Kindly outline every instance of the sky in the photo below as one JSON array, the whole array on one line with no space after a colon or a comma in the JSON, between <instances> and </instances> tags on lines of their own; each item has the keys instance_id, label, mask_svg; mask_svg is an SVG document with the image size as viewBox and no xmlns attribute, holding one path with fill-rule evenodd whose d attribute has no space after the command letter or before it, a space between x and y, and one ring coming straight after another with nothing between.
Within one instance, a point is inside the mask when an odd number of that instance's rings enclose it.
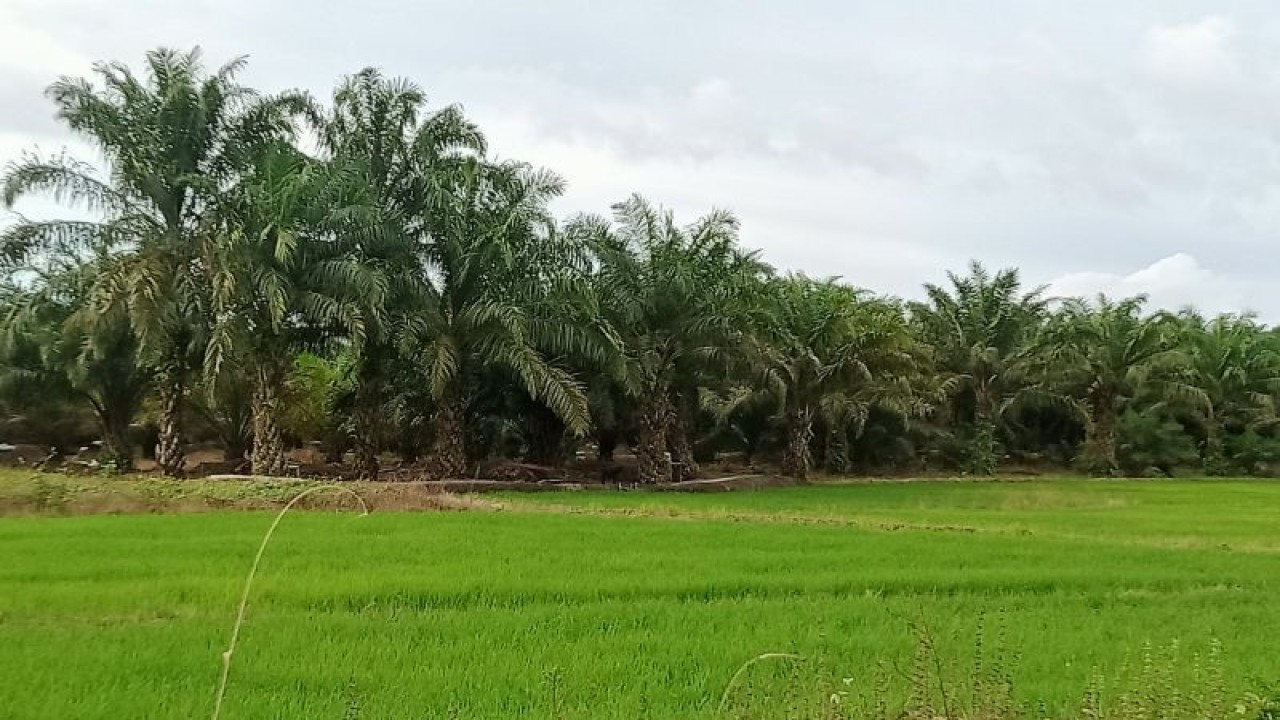
<instances>
[{"instance_id":1,"label":"sky","mask_svg":"<svg viewBox=\"0 0 1280 720\"><path fill-rule=\"evenodd\" d=\"M557 213L607 212L611 204L639 191L689 222L714 206L733 210L742 221L742 241L779 269L840 278L875 291L917 298L923 282L941 283L974 258L992 268L1018 266L1028 286L1046 284L1053 295L1148 294L1154 307L1195 306L1206 312L1255 312L1270 323L1280 322L1280 293L1270 291L1280 269L1280 20L1272 0L789 0L609 0L418 2L299 0L0 0L0 165L33 148L93 155L58 124L41 90L61 74L86 75L99 59L138 63L150 48L201 46L211 66L244 54L250 63L241 80L265 91L302 88L326 98L339 78L369 65L418 82L436 107L457 103L486 131L493 154L552 168L569 181ZM49 209L38 205L18 208L33 215Z\"/></svg>"}]
</instances>

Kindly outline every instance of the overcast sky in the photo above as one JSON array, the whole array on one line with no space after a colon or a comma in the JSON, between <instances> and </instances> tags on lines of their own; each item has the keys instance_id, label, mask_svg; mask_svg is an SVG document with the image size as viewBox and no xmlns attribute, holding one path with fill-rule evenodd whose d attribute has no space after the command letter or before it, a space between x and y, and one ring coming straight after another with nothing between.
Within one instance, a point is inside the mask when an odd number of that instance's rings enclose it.
<instances>
[{"instance_id":1,"label":"overcast sky","mask_svg":"<svg viewBox=\"0 0 1280 720\"><path fill-rule=\"evenodd\" d=\"M1193 304L1207 311L1256 311L1271 322L1280 321L1280 167L1280 15L1272 0L916 0L912 1L584 0L421 2L298 0L0 0L0 164L33 146L55 151L71 141L40 92L59 74L86 74L95 59L138 61L149 47L202 45L211 65L242 53L251 56L245 81L267 91L299 87L326 97L338 77L370 65L417 80L436 104L459 103L482 125L496 154L547 166L566 176L570 188L557 210L600 212L635 190L663 203L688 220L713 206L732 208L743 221L743 239L779 268L835 276L875 290L910 296L976 257L992 267L1017 265L1029 284L1049 283L1062 294L1147 292L1160 307Z\"/></svg>"}]
</instances>

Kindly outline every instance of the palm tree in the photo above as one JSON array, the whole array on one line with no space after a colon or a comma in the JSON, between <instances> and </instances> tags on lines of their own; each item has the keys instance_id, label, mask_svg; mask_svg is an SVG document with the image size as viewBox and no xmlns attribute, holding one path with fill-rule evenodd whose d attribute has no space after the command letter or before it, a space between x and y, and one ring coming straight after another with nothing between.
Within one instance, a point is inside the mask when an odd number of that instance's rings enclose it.
<instances>
[{"instance_id":1,"label":"palm tree","mask_svg":"<svg viewBox=\"0 0 1280 720\"><path fill-rule=\"evenodd\" d=\"M638 440L635 448L642 483L668 482L672 471L666 457L674 416L672 390L688 392L690 367L703 360L721 355L745 342L749 306L743 301L767 269L753 254L742 251L737 244L738 221L728 212L714 211L686 227L677 226L673 214L655 207L638 195L614 206L616 226L598 218L579 218L576 224L593 249L598 296L606 301L602 311L622 343L626 366L624 386L638 404ZM690 463L692 458L675 457L676 463Z\"/></svg>"},{"instance_id":2,"label":"palm tree","mask_svg":"<svg viewBox=\"0 0 1280 720\"><path fill-rule=\"evenodd\" d=\"M65 258L49 267L42 268L34 282L28 277L21 288L10 286L3 299L4 314L0 317L0 393L20 405L41 405L63 396L88 405L96 419L109 463L116 472L126 472L134 468L129 428L140 409L151 379L138 362L138 342L127 317L119 308L100 313L90 302L95 276L111 259L100 257L82 261L78 258Z\"/></svg>"},{"instance_id":3,"label":"palm tree","mask_svg":"<svg viewBox=\"0 0 1280 720\"><path fill-rule=\"evenodd\" d=\"M436 229L431 224L442 217L441 208L448 208L459 164L485 153L485 138L455 105L427 113L424 91L407 80L386 78L370 67L344 79L334 94L331 111L312 113L326 160L352 174L366 187L370 214L364 227L346 233L342 239L363 262L382 270L388 281L382 307L370 314L364 341L347 365L356 468L367 479L378 475L377 451L387 422L384 407L393 402L395 378L406 370L397 342L407 321L429 305L433 296L423 257Z\"/></svg>"},{"instance_id":4,"label":"palm tree","mask_svg":"<svg viewBox=\"0 0 1280 720\"><path fill-rule=\"evenodd\" d=\"M1175 346L1169 325L1160 316L1143 313L1146 297L1140 296L1114 301L1100 294L1093 303L1077 298L1068 299L1050 319L1040 344L1045 379L1040 388L1049 396L1063 399L1085 423L1084 459L1089 472L1112 477L1120 472L1116 451L1116 430L1119 416L1137 396L1145 392L1168 398L1184 386L1174 381L1172 375L1184 357Z\"/></svg>"},{"instance_id":5,"label":"palm tree","mask_svg":"<svg viewBox=\"0 0 1280 720\"><path fill-rule=\"evenodd\" d=\"M290 135L290 108L301 108L295 97L263 98L234 79L245 63L238 58L210 73L205 71L199 49L188 52L160 49L146 54L146 76L141 78L121 62L96 65L97 84L82 78L62 78L48 89L61 121L100 150L108 166L104 181L87 166L64 157L41 158L32 155L9 167L3 181L5 204L10 207L20 198L33 193L48 193L59 201L85 208L97 216L93 222L22 222L7 232L6 244L15 251L28 252L64 246L69 242L113 240L127 249L127 260L117 263L99 279L98 297L127 307L140 340L145 362L156 374L160 403L160 439L156 460L166 474L180 474L183 464L181 409L194 370L199 362L208 314L205 257L198 235L208 204L235 179L264 146Z\"/></svg>"},{"instance_id":6,"label":"palm tree","mask_svg":"<svg viewBox=\"0 0 1280 720\"><path fill-rule=\"evenodd\" d=\"M929 283L925 286L928 302L910 303L911 315L920 337L933 348L938 366L954 380L953 409L970 424L972 431L969 447L968 471L977 474L994 473L998 453L997 428L1001 415L1026 381L1032 340L1047 309L1042 288L1024 293L1017 269L1004 269L992 276L980 263L972 262L967 277L949 273L950 290Z\"/></svg>"},{"instance_id":7,"label":"palm tree","mask_svg":"<svg viewBox=\"0 0 1280 720\"><path fill-rule=\"evenodd\" d=\"M207 430L212 432L222 447L224 459L232 464L233 471L238 471L240 464L246 461L253 446L253 423L252 388L246 383L239 368L226 365L216 374L205 373L198 384L188 396L186 412L195 417Z\"/></svg>"},{"instance_id":8,"label":"palm tree","mask_svg":"<svg viewBox=\"0 0 1280 720\"><path fill-rule=\"evenodd\" d=\"M1260 428L1277 422L1276 399L1280 392L1280 344L1275 333L1267 331L1250 316L1226 315L1207 320L1192 311L1179 314L1181 334L1179 339L1189 357L1185 383L1194 389L1194 396L1183 404L1192 411L1204 434L1202 457L1205 470L1213 474L1224 474L1228 469L1224 451L1224 438L1229 433Z\"/></svg>"},{"instance_id":9,"label":"palm tree","mask_svg":"<svg viewBox=\"0 0 1280 720\"><path fill-rule=\"evenodd\" d=\"M763 451L785 433L779 397L774 388L758 389L749 384L758 378L758 370L746 362L741 362L734 370L741 370L724 378L722 387L701 387L700 408L712 418L713 425L708 438L720 444L742 451L744 460L751 465Z\"/></svg>"},{"instance_id":10,"label":"palm tree","mask_svg":"<svg viewBox=\"0 0 1280 720\"><path fill-rule=\"evenodd\" d=\"M820 417L838 442L848 427L861 425L874 405L882 404L909 415L921 412L924 404L911 391L910 384L899 382L915 368L914 341L901 308L894 302L876 298L832 280L813 280L799 275L771 281L760 306L764 316L758 324L755 358L762 376L761 386L772 389L782 410L786 437L783 460L783 473L798 478L806 477L811 465L810 448L815 420Z\"/></svg>"},{"instance_id":11,"label":"palm tree","mask_svg":"<svg viewBox=\"0 0 1280 720\"><path fill-rule=\"evenodd\" d=\"M304 352L297 355L283 389L285 398L283 424L291 437L319 441L326 462L333 464L340 462L347 445L348 428L344 427L350 415L349 402L351 393L349 365L353 362L351 345L339 348L337 353L330 358L310 352Z\"/></svg>"},{"instance_id":12,"label":"palm tree","mask_svg":"<svg viewBox=\"0 0 1280 720\"><path fill-rule=\"evenodd\" d=\"M363 338L367 306L378 307L388 281L383 274L330 239L343 233L347 217L359 216L363 190L350 184L351 176L336 172L282 143L265 151L234 185L225 190L208 214L204 232L210 234L208 268L212 281L211 306L213 318L205 368L212 377L222 372L224 363L234 363L245 370L252 388L253 439L251 464L254 475L282 475L285 469L285 452L280 422L282 393L297 352L308 338L312 344L340 336L357 347Z\"/></svg>"},{"instance_id":13,"label":"palm tree","mask_svg":"<svg viewBox=\"0 0 1280 720\"><path fill-rule=\"evenodd\" d=\"M521 388L564 420L571 432L583 434L590 424L584 387L571 373L548 358L563 354L607 356L608 348L598 328L564 321L580 309L582 283L574 283L572 268L563 262L573 254L557 238L545 204L562 191L563 183L556 175L513 163L494 164L471 158L459 164L446 186L452 190L448 203L433 211L428 225L434 230L424 253L430 283L425 307L404 321L405 351L417 359L433 407L432 420L431 475L460 478L466 471L465 422L474 397L473 377L482 370L497 368L509 374Z\"/></svg>"}]
</instances>

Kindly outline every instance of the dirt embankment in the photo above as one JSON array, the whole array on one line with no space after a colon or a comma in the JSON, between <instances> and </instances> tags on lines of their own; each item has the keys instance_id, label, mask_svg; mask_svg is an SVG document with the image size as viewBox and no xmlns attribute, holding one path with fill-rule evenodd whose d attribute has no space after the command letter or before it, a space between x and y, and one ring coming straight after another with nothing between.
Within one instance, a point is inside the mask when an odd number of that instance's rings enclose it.
<instances>
[{"instance_id":1,"label":"dirt embankment","mask_svg":"<svg viewBox=\"0 0 1280 720\"><path fill-rule=\"evenodd\" d=\"M70 475L29 471L0 471L0 515L54 515L187 512L222 510L268 510L282 507L306 489L324 487L326 481L290 478L259 478L235 475L217 475L204 478L176 480L143 476L118 477ZM500 508L501 504L484 499L482 494L496 492L531 492L622 491L719 492L781 486L794 483L788 479L758 475L714 478L660 486L626 486L558 481L462 480L386 482L347 481L328 484L357 493L371 509L389 511L420 511ZM352 504L349 492L314 492L298 505L307 509L342 509Z\"/></svg>"}]
</instances>

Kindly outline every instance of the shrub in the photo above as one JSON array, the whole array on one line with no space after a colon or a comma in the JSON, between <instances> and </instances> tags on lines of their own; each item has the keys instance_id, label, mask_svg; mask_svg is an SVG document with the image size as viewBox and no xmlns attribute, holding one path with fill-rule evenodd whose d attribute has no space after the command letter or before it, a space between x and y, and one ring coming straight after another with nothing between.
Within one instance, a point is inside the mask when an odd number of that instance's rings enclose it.
<instances>
[{"instance_id":1,"label":"shrub","mask_svg":"<svg viewBox=\"0 0 1280 720\"><path fill-rule=\"evenodd\" d=\"M1117 424L1117 459L1123 472L1130 476L1149 476L1157 474L1172 476L1177 468L1184 466L1195 466L1199 461L1199 455L1194 441L1186 432L1182 425L1158 409L1141 412L1130 410L1121 415Z\"/></svg>"},{"instance_id":2,"label":"shrub","mask_svg":"<svg viewBox=\"0 0 1280 720\"><path fill-rule=\"evenodd\" d=\"M1250 429L1241 434L1229 436L1225 441L1226 454L1234 466L1244 473L1257 476L1270 476L1275 474L1276 467L1280 462L1280 439Z\"/></svg>"}]
</instances>

